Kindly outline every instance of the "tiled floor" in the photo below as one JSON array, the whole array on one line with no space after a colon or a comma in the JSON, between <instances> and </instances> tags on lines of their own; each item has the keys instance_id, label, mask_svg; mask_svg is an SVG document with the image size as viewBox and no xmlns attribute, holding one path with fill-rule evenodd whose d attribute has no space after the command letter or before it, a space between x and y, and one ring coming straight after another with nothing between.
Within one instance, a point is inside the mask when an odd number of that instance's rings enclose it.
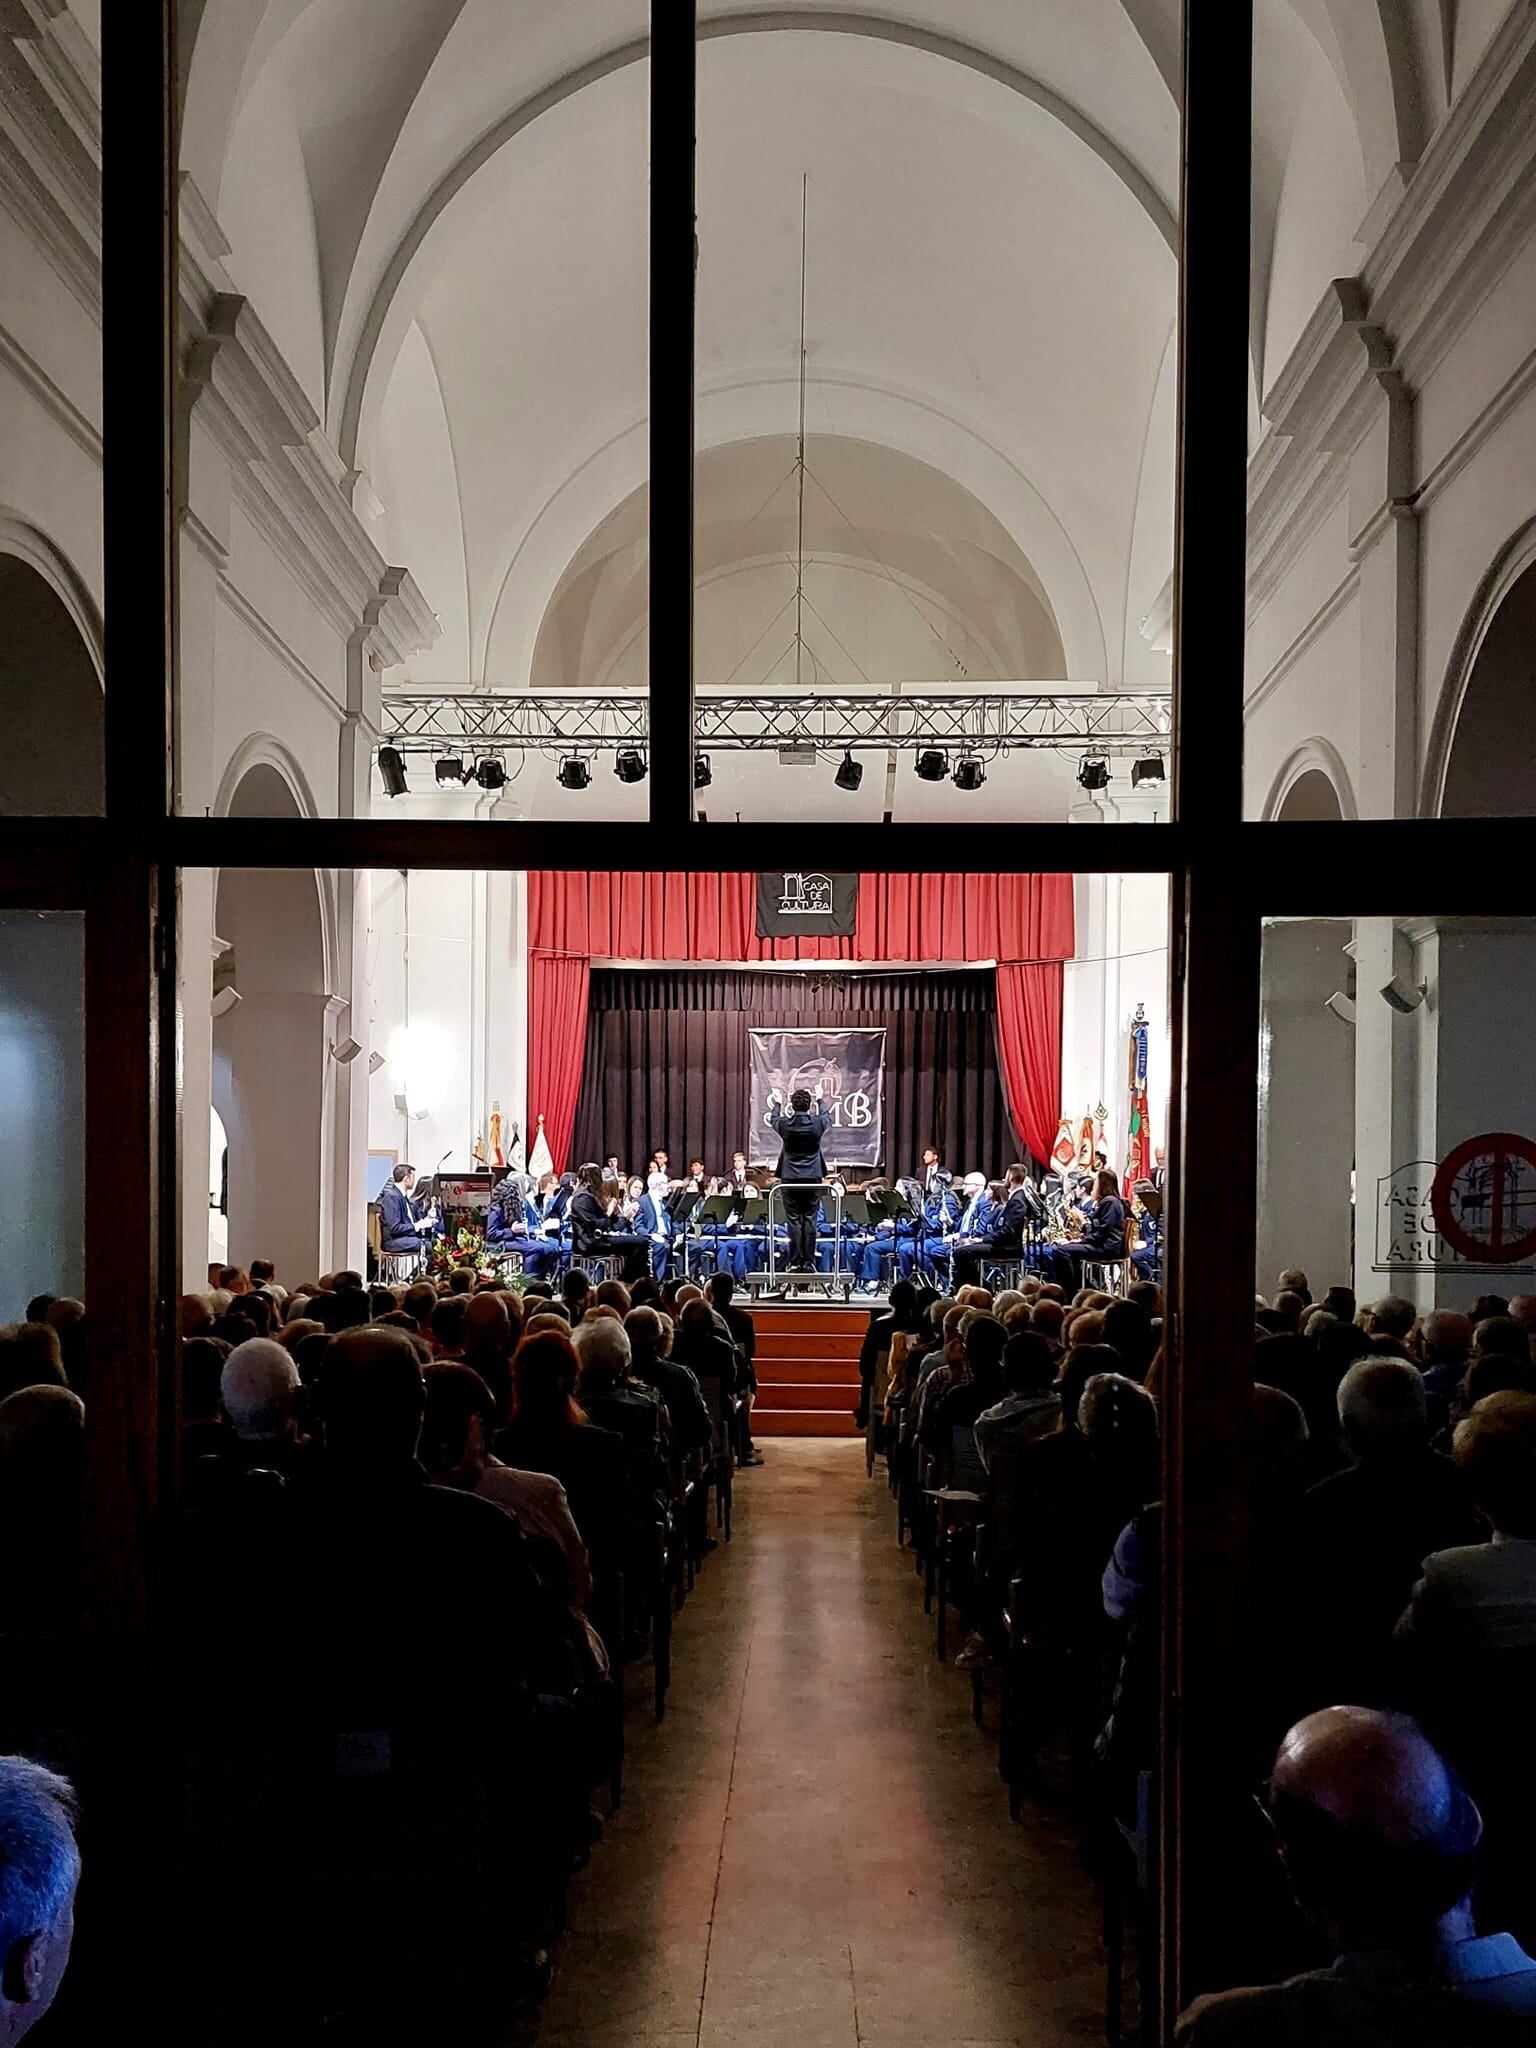
<instances>
[{"instance_id":1,"label":"tiled floor","mask_svg":"<svg viewBox=\"0 0 1536 2048\"><path fill-rule=\"evenodd\" d=\"M538 2048L767 2048L1047 2047L1102 2039L1102 1978L1095 1897L1076 1861L1070 1831L1044 1808L1012 1827L995 1767L995 1737L972 1727L965 1677L937 1664L909 1559L896 1550L890 1495L865 1477L860 1443L782 1439L766 1444L767 1464L739 1477L736 1540L713 1556L677 1627L675 1692L662 1729L633 1719L625 1801L574 1896L557 1979L537 2031Z\"/></svg>"}]
</instances>

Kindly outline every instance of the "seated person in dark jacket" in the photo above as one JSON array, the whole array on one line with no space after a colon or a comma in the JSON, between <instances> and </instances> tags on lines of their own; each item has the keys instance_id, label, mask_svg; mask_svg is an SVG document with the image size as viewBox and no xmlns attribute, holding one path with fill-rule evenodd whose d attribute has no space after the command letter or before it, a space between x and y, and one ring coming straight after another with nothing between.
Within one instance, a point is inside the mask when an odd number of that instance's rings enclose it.
<instances>
[{"instance_id":1,"label":"seated person in dark jacket","mask_svg":"<svg viewBox=\"0 0 1536 2048\"><path fill-rule=\"evenodd\" d=\"M605 1190L602 1168L591 1162L579 1168L577 1189L569 1209L572 1253L575 1257L620 1254L623 1258L623 1278L636 1280L649 1269L650 1239L645 1232L628 1229L618 1212L615 1193Z\"/></svg>"},{"instance_id":2,"label":"seated person in dark jacket","mask_svg":"<svg viewBox=\"0 0 1536 2048\"><path fill-rule=\"evenodd\" d=\"M986 1475L974 1446L974 1425L979 1415L1002 1399L1005 1390L1001 1361L1007 1338L1003 1325L990 1315L977 1314L966 1323L962 1339L969 1376L955 1382L925 1409L919 1440L937 1454L951 1484L985 1490ZM967 1432L957 1448L953 1432Z\"/></svg>"},{"instance_id":3,"label":"seated person in dark jacket","mask_svg":"<svg viewBox=\"0 0 1536 2048\"><path fill-rule=\"evenodd\" d=\"M1085 1260L1123 1259L1126 1255L1126 1207L1120 1195L1118 1179L1112 1168L1104 1167L1097 1173L1094 1184L1092 1213L1081 1238L1056 1245L1050 1249L1050 1265L1055 1278L1066 1288L1075 1289L1080 1283L1081 1263Z\"/></svg>"},{"instance_id":4,"label":"seated person in dark jacket","mask_svg":"<svg viewBox=\"0 0 1536 2048\"><path fill-rule=\"evenodd\" d=\"M677 1363L687 1366L701 1383L714 1380L727 1398L739 1389L743 1371L739 1355L733 1343L724 1335L710 1305L700 1297L686 1300L681 1310L672 1355Z\"/></svg>"},{"instance_id":5,"label":"seated person in dark jacket","mask_svg":"<svg viewBox=\"0 0 1536 2048\"><path fill-rule=\"evenodd\" d=\"M513 1395L512 1421L496 1438L495 1451L506 1463L524 1470L550 1473L563 1483L571 1511L591 1556L595 1589L589 1613L611 1649L622 1622L622 1564L626 1491L626 1456L623 1438L591 1423L573 1398L578 1376L578 1356L568 1336L543 1330L522 1340L512 1360Z\"/></svg>"},{"instance_id":6,"label":"seated person in dark jacket","mask_svg":"<svg viewBox=\"0 0 1536 2048\"><path fill-rule=\"evenodd\" d=\"M980 1283L982 1258L1019 1259L1032 1210L1031 1200L1024 1190L1029 1177L1027 1168L1020 1162L1008 1167L1001 1204L993 1209L975 1235L963 1235L954 1241L953 1277L956 1285Z\"/></svg>"},{"instance_id":7,"label":"seated person in dark jacket","mask_svg":"<svg viewBox=\"0 0 1536 2048\"><path fill-rule=\"evenodd\" d=\"M432 1206L428 1199L417 1200L411 1195L416 1179L415 1167L401 1162L394 1167L390 1181L379 1194L377 1205L379 1217L381 1250L386 1254L421 1250L430 1233L423 1228Z\"/></svg>"},{"instance_id":8,"label":"seated person in dark jacket","mask_svg":"<svg viewBox=\"0 0 1536 2048\"><path fill-rule=\"evenodd\" d=\"M578 1397L592 1424L618 1434L624 1441L633 1483L653 1493L662 1471L665 1412L658 1394L652 1388L635 1384L630 1379L631 1346L622 1321L616 1315L603 1313L578 1325L571 1337L579 1360Z\"/></svg>"},{"instance_id":9,"label":"seated person in dark jacket","mask_svg":"<svg viewBox=\"0 0 1536 2048\"><path fill-rule=\"evenodd\" d=\"M623 1323L631 1344L631 1373L635 1379L655 1389L662 1399L668 1421L669 1453L675 1473L693 1452L703 1448L711 1442L711 1419L696 1374L664 1353L668 1333L658 1312L646 1305L631 1310Z\"/></svg>"},{"instance_id":10,"label":"seated person in dark jacket","mask_svg":"<svg viewBox=\"0 0 1536 2048\"><path fill-rule=\"evenodd\" d=\"M1353 1364L1338 1387L1337 1408L1354 1464L1320 1481L1305 1493L1297 1511L1297 1645L1311 1666L1311 1701L1383 1699L1394 1627L1431 1552L1480 1541L1483 1533L1465 1480L1449 1460L1430 1450L1427 1391L1419 1370L1403 1360L1369 1357Z\"/></svg>"},{"instance_id":11,"label":"seated person in dark jacket","mask_svg":"<svg viewBox=\"0 0 1536 2048\"><path fill-rule=\"evenodd\" d=\"M1472 2044L1529 2042L1536 2019L1536 1963L1508 1933L1477 1934L1471 1899L1481 1824L1477 1807L1419 1726L1406 1716L1341 1705L1312 1715L1288 1730L1273 1767L1269 1801L1278 1848L1296 1901L1335 1961L1279 1984L1241 1988L1199 1998L1180 2019L1175 2038L1181 2048L1472 2048Z\"/></svg>"}]
</instances>

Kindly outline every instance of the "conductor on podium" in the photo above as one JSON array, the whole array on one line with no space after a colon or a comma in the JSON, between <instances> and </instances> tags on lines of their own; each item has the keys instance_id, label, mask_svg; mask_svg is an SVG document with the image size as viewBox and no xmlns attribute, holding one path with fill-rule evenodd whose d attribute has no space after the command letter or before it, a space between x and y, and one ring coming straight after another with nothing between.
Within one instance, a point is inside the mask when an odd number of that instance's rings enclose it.
<instances>
[{"instance_id":1,"label":"conductor on podium","mask_svg":"<svg viewBox=\"0 0 1536 2048\"><path fill-rule=\"evenodd\" d=\"M770 1123L782 1142L777 1172L782 1188L789 1235L789 1265L794 1270L814 1271L816 1259L816 1215L820 1199L820 1184L826 1177L827 1171L821 1145L830 1120L806 1089L798 1089L790 1096L789 1115L776 1105L771 1112Z\"/></svg>"}]
</instances>

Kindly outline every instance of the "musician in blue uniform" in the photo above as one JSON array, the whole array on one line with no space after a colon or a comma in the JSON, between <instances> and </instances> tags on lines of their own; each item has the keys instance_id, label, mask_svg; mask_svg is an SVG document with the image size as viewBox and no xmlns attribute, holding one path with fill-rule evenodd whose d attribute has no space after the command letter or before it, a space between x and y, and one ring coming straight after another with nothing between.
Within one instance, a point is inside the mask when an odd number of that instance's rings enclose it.
<instances>
[{"instance_id":1,"label":"musician in blue uniform","mask_svg":"<svg viewBox=\"0 0 1536 2048\"><path fill-rule=\"evenodd\" d=\"M414 1199L412 1193L416 1180L416 1169L406 1162L394 1166L391 1181L380 1192L377 1205L379 1215L381 1250L384 1254L420 1252L434 1235L429 1223L433 1203L430 1198Z\"/></svg>"},{"instance_id":2,"label":"musician in blue uniform","mask_svg":"<svg viewBox=\"0 0 1536 2048\"><path fill-rule=\"evenodd\" d=\"M953 1271L955 1284L980 1284L982 1257L1016 1262L1022 1258L1024 1237L1033 1211L1029 1196L1024 1191L1029 1172L1021 1162L1009 1166L1001 1191L1001 1201L986 1218L985 1226L964 1237L956 1244Z\"/></svg>"},{"instance_id":3,"label":"musician in blue uniform","mask_svg":"<svg viewBox=\"0 0 1536 2048\"><path fill-rule=\"evenodd\" d=\"M534 1234L534 1220L529 1213L529 1199L523 1195L521 1177L515 1172L509 1172L493 1189L485 1226L486 1250L501 1254L519 1254L524 1272L538 1276L544 1264L548 1248L545 1240Z\"/></svg>"},{"instance_id":4,"label":"musician in blue uniform","mask_svg":"<svg viewBox=\"0 0 1536 2048\"><path fill-rule=\"evenodd\" d=\"M665 1173L657 1168L648 1175L645 1192L640 1200L634 1221L635 1230L644 1232L651 1241L652 1276L659 1281L665 1278L671 1250L673 1227L667 1204L669 1183Z\"/></svg>"},{"instance_id":5,"label":"musician in blue uniform","mask_svg":"<svg viewBox=\"0 0 1536 2048\"><path fill-rule=\"evenodd\" d=\"M923 1266L930 1268L949 1257L950 1240L959 1223L961 1212L960 1204L953 1191L953 1175L942 1167L937 1167L923 1205L923 1229L920 1242ZM902 1277L910 1278L917 1247L903 1245L897 1254Z\"/></svg>"},{"instance_id":6,"label":"musician in blue uniform","mask_svg":"<svg viewBox=\"0 0 1536 2048\"><path fill-rule=\"evenodd\" d=\"M1106 1166L1099 1171L1094 1182L1092 1214L1080 1238L1050 1248L1047 1255L1053 1275L1070 1293L1081 1285L1081 1264L1086 1259L1123 1259L1126 1255L1126 1206L1120 1195L1117 1174Z\"/></svg>"},{"instance_id":7,"label":"musician in blue uniform","mask_svg":"<svg viewBox=\"0 0 1536 2048\"><path fill-rule=\"evenodd\" d=\"M1138 1279L1161 1283L1163 1270L1163 1234L1162 1195L1151 1180L1136 1182L1133 1192L1133 1213L1136 1221L1138 1241L1132 1244L1131 1263Z\"/></svg>"},{"instance_id":8,"label":"musician in blue uniform","mask_svg":"<svg viewBox=\"0 0 1536 2048\"><path fill-rule=\"evenodd\" d=\"M788 1220L790 1269L811 1272L817 1264L817 1215L820 1204L817 1184L826 1178L826 1164L821 1146L830 1121L806 1089L796 1089L791 1096L787 1115L777 1104L771 1109L768 1121L782 1143L777 1172L784 1191L782 1198Z\"/></svg>"}]
</instances>

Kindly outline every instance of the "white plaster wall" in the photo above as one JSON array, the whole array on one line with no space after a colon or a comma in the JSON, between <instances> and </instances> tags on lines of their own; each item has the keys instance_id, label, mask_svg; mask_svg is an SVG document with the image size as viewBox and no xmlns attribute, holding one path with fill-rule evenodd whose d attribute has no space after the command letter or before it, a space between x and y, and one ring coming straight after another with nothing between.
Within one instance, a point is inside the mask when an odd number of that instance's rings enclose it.
<instances>
[{"instance_id":1,"label":"white plaster wall","mask_svg":"<svg viewBox=\"0 0 1536 2048\"><path fill-rule=\"evenodd\" d=\"M1077 1124L1086 1110L1105 1104L1110 1164L1123 1171L1128 1133L1128 1033L1137 1004L1144 1004L1149 1027L1148 1109L1152 1147L1166 1144L1171 1060L1168 988L1168 882L1159 875L1078 875L1074 881L1078 957L1064 966L1062 1112Z\"/></svg>"},{"instance_id":2,"label":"white plaster wall","mask_svg":"<svg viewBox=\"0 0 1536 2048\"><path fill-rule=\"evenodd\" d=\"M449 1166L465 1170L473 1164L472 1149L484 1110L472 1096L474 1027L474 876L416 871L407 881L397 872L373 873L369 890L368 973L371 1013L368 1041L387 1061L369 1084L369 1146L375 1149L393 1149L426 1174L446 1152ZM392 1100L402 1080L398 1059L407 1022L414 1042L423 1049L421 1064L411 1077L427 1115L403 1119ZM409 998L407 1002L407 938L409 942Z\"/></svg>"},{"instance_id":3,"label":"white plaster wall","mask_svg":"<svg viewBox=\"0 0 1536 2048\"><path fill-rule=\"evenodd\" d=\"M1307 1273L1314 1296L1333 1283L1348 1283L1351 1272L1351 1181L1354 1153L1354 1033L1324 1007L1328 996L1347 985L1350 962L1344 950L1353 933L1346 920L1290 920L1266 926L1262 956L1256 1288L1269 1296L1282 1269L1296 1265Z\"/></svg>"},{"instance_id":4,"label":"white plaster wall","mask_svg":"<svg viewBox=\"0 0 1536 2048\"><path fill-rule=\"evenodd\" d=\"M1285 361L1316 305L1320 284L1332 276L1350 275L1359 261L1354 237L1370 201L1355 124L1334 75L1320 57L1310 68L1307 89L1297 109L1295 128L1282 177L1271 258L1262 357L1267 382Z\"/></svg>"}]
</instances>

